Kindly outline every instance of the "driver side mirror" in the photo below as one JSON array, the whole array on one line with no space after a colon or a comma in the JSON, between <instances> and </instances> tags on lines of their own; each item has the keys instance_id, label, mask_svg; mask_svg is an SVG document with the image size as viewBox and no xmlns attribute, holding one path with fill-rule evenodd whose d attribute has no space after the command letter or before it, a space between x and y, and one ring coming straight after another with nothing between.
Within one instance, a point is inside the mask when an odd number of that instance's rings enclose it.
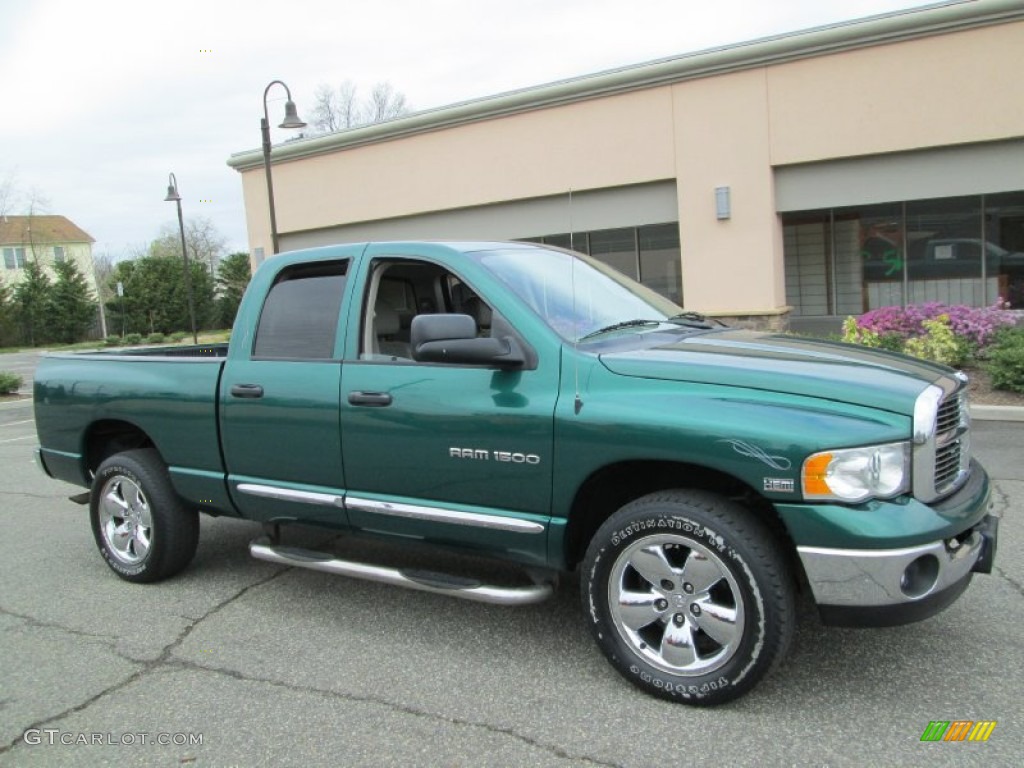
<instances>
[{"instance_id":1,"label":"driver side mirror","mask_svg":"<svg viewBox=\"0 0 1024 768\"><path fill-rule=\"evenodd\" d=\"M413 318L410 333L413 360L420 362L484 365L505 369L522 367L526 358L517 341L511 336L500 338L479 337L476 322L471 316L462 314L421 314Z\"/></svg>"}]
</instances>

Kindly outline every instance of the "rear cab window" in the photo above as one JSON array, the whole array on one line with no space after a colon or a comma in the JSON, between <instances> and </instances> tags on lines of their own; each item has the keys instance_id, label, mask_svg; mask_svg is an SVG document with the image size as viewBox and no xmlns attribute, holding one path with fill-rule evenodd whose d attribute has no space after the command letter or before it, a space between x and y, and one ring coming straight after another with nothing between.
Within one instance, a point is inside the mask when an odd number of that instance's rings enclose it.
<instances>
[{"instance_id":1,"label":"rear cab window","mask_svg":"<svg viewBox=\"0 0 1024 768\"><path fill-rule=\"evenodd\" d=\"M348 267L348 261L331 261L297 265L286 268L277 277L264 302L256 332L252 355L253 359L303 360L334 360L335 343Z\"/></svg>"}]
</instances>

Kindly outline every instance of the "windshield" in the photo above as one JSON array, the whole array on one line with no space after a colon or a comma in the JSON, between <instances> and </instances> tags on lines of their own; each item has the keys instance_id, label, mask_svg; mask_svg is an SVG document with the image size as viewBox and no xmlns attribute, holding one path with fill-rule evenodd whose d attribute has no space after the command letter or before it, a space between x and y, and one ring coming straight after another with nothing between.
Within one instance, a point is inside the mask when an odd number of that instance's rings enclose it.
<instances>
[{"instance_id":1,"label":"windshield","mask_svg":"<svg viewBox=\"0 0 1024 768\"><path fill-rule=\"evenodd\" d=\"M609 326L634 320L665 321L684 312L676 304L609 267L582 254L544 248L522 249L475 253L481 264L495 275L545 320L550 327L568 341L579 341L589 334Z\"/></svg>"}]
</instances>

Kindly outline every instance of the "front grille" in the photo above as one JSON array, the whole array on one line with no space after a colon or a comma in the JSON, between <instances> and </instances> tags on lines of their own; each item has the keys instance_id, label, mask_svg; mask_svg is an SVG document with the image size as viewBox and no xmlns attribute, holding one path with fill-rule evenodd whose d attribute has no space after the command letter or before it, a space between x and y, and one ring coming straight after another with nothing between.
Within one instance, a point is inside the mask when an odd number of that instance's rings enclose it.
<instances>
[{"instance_id":1,"label":"front grille","mask_svg":"<svg viewBox=\"0 0 1024 768\"><path fill-rule=\"evenodd\" d=\"M937 496L943 496L955 490L965 480L969 459L969 438L967 432L968 417L966 413L967 401L964 389L951 394L940 403L936 418L935 439L934 491Z\"/></svg>"},{"instance_id":2,"label":"front grille","mask_svg":"<svg viewBox=\"0 0 1024 768\"><path fill-rule=\"evenodd\" d=\"M934 484L937 493L942 494L952 489L958 477L963 451L962 441L957 439L937 450L935 467Z\"/></svg>"},{"instance_id":3,"label":"front grille","mask_svg":"<svg viewBox=\"0 0 1024 768\"><path fill-rule=\"evenodd\" d=\"M955 393L944 400L940 405L936 420L936 433L940 443L943 436L956 431L962 420L962 409L965 398L962 393Z\"/></svg>"},{"instance_id":4,"label":"front grille","mask_svg":"<svg viewBox=\"0 0 1024 768\"><path fill-rule=\"evenodd\" d=\"M926 404L931 398L931 405L915 412L915 433L921 437L915 440L914 459L914 494L920 500L930 503L951 494L965 483L969 475L970 451L968 406L964 382L958 389L948 388L944 392L938 387L932 387L930 392L923 393L919 401Z\"/></svg>"}]
</instances>

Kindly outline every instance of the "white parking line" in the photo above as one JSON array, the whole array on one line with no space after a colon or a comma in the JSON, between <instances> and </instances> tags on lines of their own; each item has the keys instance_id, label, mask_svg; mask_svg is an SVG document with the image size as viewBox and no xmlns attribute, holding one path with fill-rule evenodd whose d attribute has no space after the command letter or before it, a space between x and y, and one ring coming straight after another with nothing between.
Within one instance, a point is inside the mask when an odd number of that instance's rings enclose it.
<instances>
[{"instance_id":1,"label":"white parking line","mask_svg":"<svg viewBox=\"0 0 1024 768\"><path fill-rule=\"evenodd\" d=\"M21 407L31 407L34 401L30 398L25 398L23 399L14 400L7 402L0 402L0 409L5 409L9 408L14 409Z\"/></svg>"},{"instance_id":2,"label":"white parking line","mask_svg":"<svg viewBox=\"0 0 1024 768\"><path fill-rule=\"evenodd\" d=\"M21 440L30 439L35 439L36 435L31 434L18 437L0 440L0 444L13 442Z\"/></svg>"},{"instance_id":3,"label":"white parking line","mask_svg":"<svg viewBox=\"0 0 1024 768\"><path fill-rule=\"evenodd\" d=\"M34 422L34 419L27 419L29 420L24 420L0 424L0 427L6 427L23 424L32 423Z\"/></svg>"}]
</instances>

